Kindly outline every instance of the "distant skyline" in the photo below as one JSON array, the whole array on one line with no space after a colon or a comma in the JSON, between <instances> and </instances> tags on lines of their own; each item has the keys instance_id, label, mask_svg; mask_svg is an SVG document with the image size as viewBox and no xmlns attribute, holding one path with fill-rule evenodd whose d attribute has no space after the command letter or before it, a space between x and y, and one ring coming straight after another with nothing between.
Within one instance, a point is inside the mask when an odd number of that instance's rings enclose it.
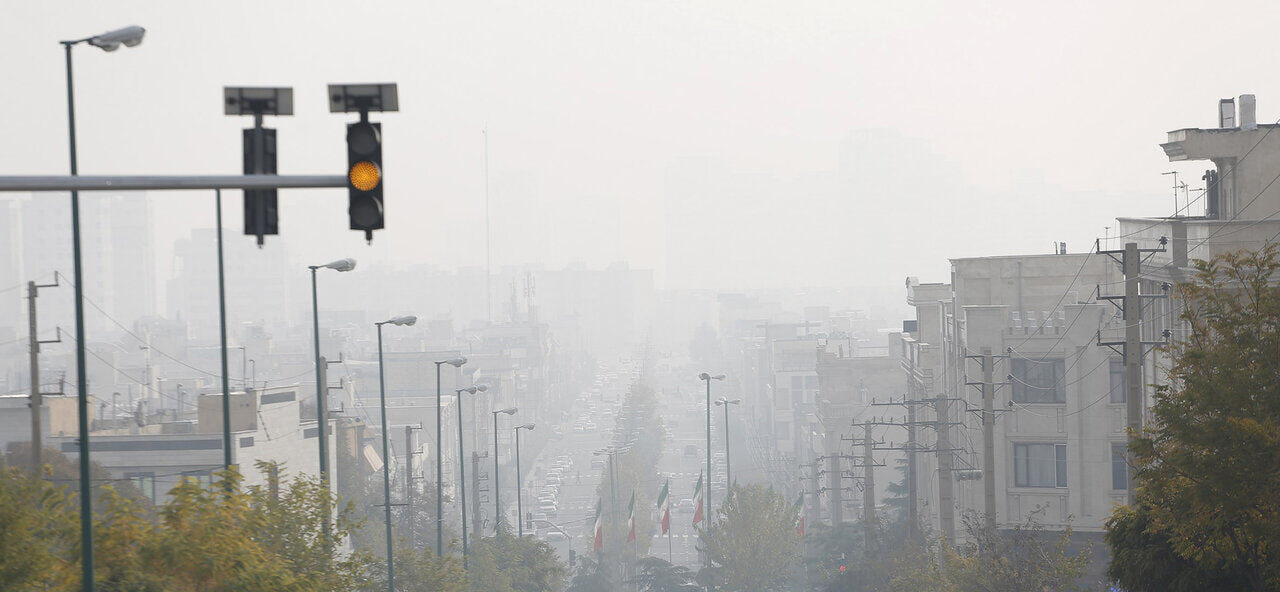
<instances>
[{"instance_id":1,"label":"distant skyline","mask_svg":"<svg viewBox=\"0 0 1280 592\"><path fill-rule=\"evenodd\" d=\"M618 261L655 270L658 287L735 289L788 285L898 285L906 275L944 282L948 257L1047 252L1052 241L1066 240L1073 252L1086 248L1116 216L1167 215L1174 209L1166 171L1179 170L1192 188L1208 163L1170 163L1158 147L1168 129L1213 126L1216 100L1245 93L1257 94L1259 122L1280 118L1280 82L1269 76L1270 26L1280 7L1264 2L1206 6L1191 2L1089 3L1063 7L1010 2L893 4L724 2L399 3L359 5L326 1L305 4L116 2L109 5L76 0L54 12L37 3L8 6L7 21L19 24L0 41L11 56L0 136L21 139L0 144L0 175L66 173L65 75L58 41L135 23L149 30L142 46L105 54L88 46L75 49L80 158L82 173L238 173L241 129L251 121L221 115L223 85L291 85L298 115L267 120L279 133L281 173L334 173L343 167L343 115L326 113L323 90L328 82L396 81L403 112L376 116L384 123L389 229L376 235L373 249L346 227L344 194L333 190L284 192L280 230L291 251L319 261L348 255L374 262L470 267L484 266L483 128L489 129L495 267L536 262L555 268L577 261L597 268ZM154 193L158 261L176 240L212 223L212 195ZM225 195L228 228L240 227L238 191ZM692 168L703 170L701 185L680 182ZM877 151L887 137L901 144Z\"/></svg>"}]
</instances>

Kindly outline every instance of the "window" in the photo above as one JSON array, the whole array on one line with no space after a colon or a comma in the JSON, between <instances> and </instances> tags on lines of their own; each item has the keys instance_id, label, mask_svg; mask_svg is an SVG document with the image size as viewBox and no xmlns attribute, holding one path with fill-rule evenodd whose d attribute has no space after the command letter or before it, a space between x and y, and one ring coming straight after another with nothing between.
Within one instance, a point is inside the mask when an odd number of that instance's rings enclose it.
<instances>
[{"instance_id":1,"label":"window","mask_svg":"<svg viewBox=\"0 0 1280 592\"><path fill-rule=\"evenodd\" d=\"M790 422L776 421L774 425L774 438L777 440L791 439L790 426Z\"/></svg>"},{"instance_id":2,"label":"window","mask_svg":"<svg viewBox=\"0 0 1280 592\"><path fill-rule=\"evenodd\" d=\"M1110 403L1124 403L1126 400L1126 370L1122 358L1111 358L1110 363Z\"/></svg>"},{"instance_id":3,"label":"window","mask_svg":"<svg viewBox=\"0 0 1280 592\"><path fill-rule=\"evenodd\" d=\"M182 474L183 478L190 479L205 488L209 488L213 482L212 474L208 471L190 471Z\"/></svg>"},{"instance_id":4,"label":"window","mask_svg":"<svg viewBox=\"0 0 1280 592\"><path fill-rule=\"evenodd\" d=\"M1014 444L1015 486L1020 487L1067 487L1066 444L1039 443Z\"/></svg>"},{"instance_id":5,"label":"window","mask_svg":"<svg viewBox=\"0 0 1280 592\"><path fill-rule=\"evenodd\" d=\"M1065 360L1061 358L1048 358L1041 360L1022 358L1012 358L1011 363L1013 390L1012 394L1014 402L1025 403L1065 403L1065 392L1063 384L1065 373Z\"/></svg>"},{"instance_id":6,"label":"window","mask_svg":"<svg viewBox=\"0 0 1280 592\"><path fill-rule=\"evenodd\" d=\"M1129 469L1127 461L1127 445L1123 443L1111 443L1112 459L1112 489L1119 490L1128 490L1128 473Z\"/></svg>"},{"instance_id":7,"label":"window","mask_svg":"<svg viewBox=\"0 0 1280 592\"><path fill-rule=\"evenodd\" d=\"M800 376L791 376L791 389L794 391L802 391L804 388L804 377Z\"/></svg>"},{"instance_id":8,"label":"window","mask_svg":"<svg viewBox=\"0 0 1280 592\"><path fill-rule=\"evenodd\" d=\"M141 491L153 504L156 502L155 479L153 472L126 472L123 477Z\"/></svg>"}]
</instances>

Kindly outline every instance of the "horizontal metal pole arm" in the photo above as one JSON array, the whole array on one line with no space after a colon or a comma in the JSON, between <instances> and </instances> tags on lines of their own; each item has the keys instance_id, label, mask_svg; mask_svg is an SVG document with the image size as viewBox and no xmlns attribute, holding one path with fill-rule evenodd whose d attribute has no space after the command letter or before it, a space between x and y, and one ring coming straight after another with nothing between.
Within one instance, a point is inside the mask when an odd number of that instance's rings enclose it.
<instances>
[{"instance_id":1,"label":"horizontal metal pole arm","mask_svg":"<svg viewBox=\"0 0 1280 592\"><path fill-rule=\"evenodd\" d=\"M161 190L257 189L286 188L341 188L347 186L347 177L340 175L124 175L90 176L51 175L47 176L0 176L0 191L21 192L66 191Z\"/></svg>"}]
</instances>

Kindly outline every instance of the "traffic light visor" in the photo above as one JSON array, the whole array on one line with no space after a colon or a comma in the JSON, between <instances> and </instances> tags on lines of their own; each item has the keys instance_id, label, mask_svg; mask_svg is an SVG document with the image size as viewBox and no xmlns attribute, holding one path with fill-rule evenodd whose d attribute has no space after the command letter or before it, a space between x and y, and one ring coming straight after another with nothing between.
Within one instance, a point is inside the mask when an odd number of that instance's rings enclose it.
<instances>
[{"instance_id":1,"label":"traffic light visor","mask_svg":"<svg viewBox=\"0 0 1280 592\"><path fill-rule=\"evenodd\" d=\"M358 123L349 126L347 141L349 150L358 155L363 156L371 155L378 148L380 141L380 135L377 129L374 125L367 123Z\"/></svg>"},{"instance_id":2,"label":"traffic light visor","mask_svg":"<svg viewBox=\"0 0 1280 592\"><path fill-rule=\"evenodd\" d=\"M348 176L351 187L361 191L371 191L378 187L380 180L380 171L378 166L371 162L362 160L357 162L351 166Z\"/></svg>"}]
</instances>

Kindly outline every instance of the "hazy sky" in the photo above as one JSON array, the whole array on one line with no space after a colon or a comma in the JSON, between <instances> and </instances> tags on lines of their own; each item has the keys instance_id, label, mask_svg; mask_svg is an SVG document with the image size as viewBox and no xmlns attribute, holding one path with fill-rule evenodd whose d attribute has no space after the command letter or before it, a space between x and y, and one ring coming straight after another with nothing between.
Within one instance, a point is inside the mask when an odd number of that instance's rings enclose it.
<instances>
[{"instance_id":1,"label":"hazy sky","mask_svg":"<svg viewBox=\"0 0 1280 592\"><path fill-rule=\"evenodd\" d=\"M402 113L383 115L389 221L372 251L346 225L344 191L292 191L282 197L281 229L293 250L319 260L348 255L461 266L484 265L483 128L489 130L495 264L606 264L619 260L656 269L667 286L737 287L776 284L897 284L906 274L944 281L949 256L1047 251L1055 239L1083 249L1117 215L1164 215L1172 210L1167 169L1201 173L1206 163L1169 164L1158 146L1169 129L1213 126L1217 98L1256 93L1260 123L1280 118L1280 79L1273 74L1275 3L781 2L588 2L9 2L0 25L6 91L0 129L0 174L62 174L66 169L64 69L59 41L135 23L149 29L143 46L106 54L88 46L75 49L82 173L239 173L241 119L221 115L223 85L289 85L295 88L296 116L269 120L279 131L281 173L341 173L345 115L327 113L323 86L330 82L398 81ZM209 199L196 193L158 195L157 240L162 271L173 239L212 222ZM228 194L227 224L239 227L239 195ZM879 138L895 138L901 152L875 150Z\"/></svg>"}]
</instances>

